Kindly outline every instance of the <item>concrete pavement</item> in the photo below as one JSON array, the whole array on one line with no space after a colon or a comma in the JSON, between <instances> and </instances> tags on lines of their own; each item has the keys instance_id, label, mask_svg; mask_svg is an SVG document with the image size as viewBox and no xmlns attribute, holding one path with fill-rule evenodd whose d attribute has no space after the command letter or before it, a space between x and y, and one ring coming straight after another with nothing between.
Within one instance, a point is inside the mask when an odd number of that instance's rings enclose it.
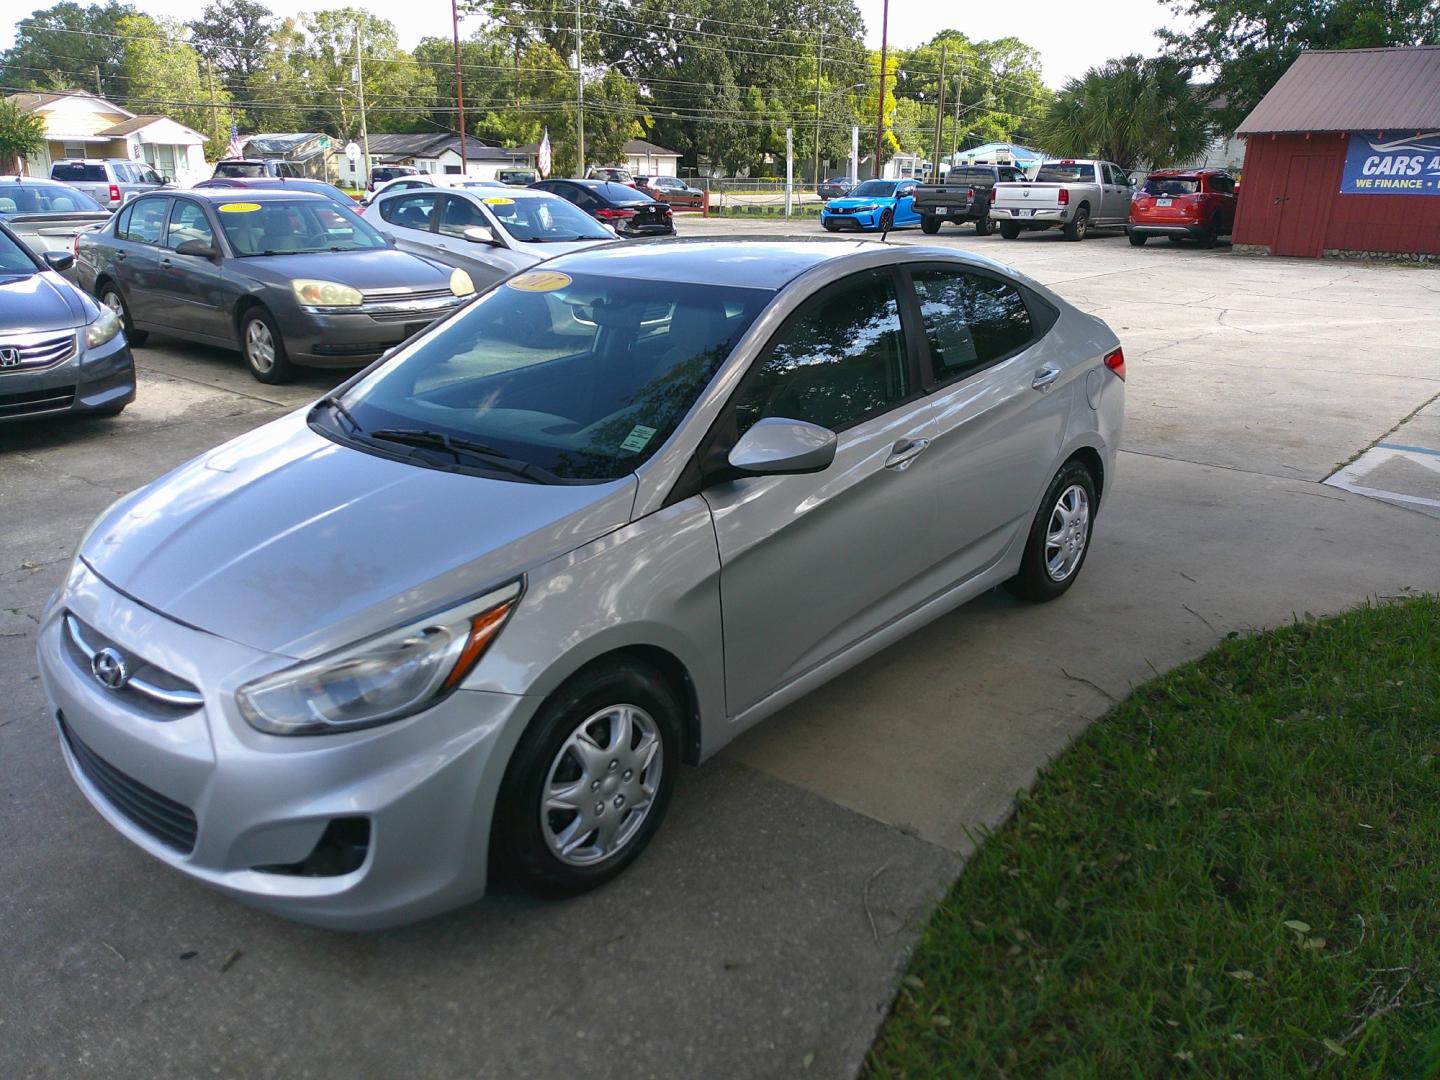
<instances>
[{"instance_id":1,"label":"concrete pavement","mask_svg":"<svg viewBox=\"0 0 1440 1080\"><path fill-rule=\"evenodd\" d=\"M503 895L438 920L381 936L330 935L256 914L189 884L130 847L96 817L67 779L34 679L32 622L86 523L114 496L320 392L334 380L319 373L292 387L260 387L229 354L166 343L141 351L142 397L121 419L0 430L0 882L0 1075L190 1076L205 1071L263 1076L850 1076L857 1069L928 907L955 873L974 829L1001 822L1018 788L1134 683L1200 653L1225 634L1414 589L1440 589L1440 524L1418 512L1320 483L1376 441L1440 434L1440 280L1434 272L1260 259L1098 238L1075 246L1047 233L1008 242L948 228L935 240L1004 258L1112 323L1125 345L1129 368L1128 435L1083 580L1058 604L1026 608L997 591L933 624L746 734L716 762L683 776L673 815L648 855L613 886L577 901L554 905ZM686 221L686 234L774 233L777 224Z\"/></svg>"}]
</instances>

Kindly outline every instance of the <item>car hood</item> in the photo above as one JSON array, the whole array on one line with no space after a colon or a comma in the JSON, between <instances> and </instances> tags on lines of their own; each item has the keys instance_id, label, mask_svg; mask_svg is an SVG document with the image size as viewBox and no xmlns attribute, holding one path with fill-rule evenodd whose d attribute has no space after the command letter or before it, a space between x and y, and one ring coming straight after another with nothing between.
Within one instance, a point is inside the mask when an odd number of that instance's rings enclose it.
<instances>
[{"instance_id":1,"label":"car hood","mask_svg":"<svg viewBox=\"0 0 1440 1080\"><path fill-rule=\"evenodd\" d=\"M26 333L75 328L88 322L91 314L83 297L52 270L18 278L0 273L0 333Z\"/></svg>"},{"instance_id":2,"label":"car hood","mask_svg":"<svg viewBox=\"0 0 1440 1080\"><path fill-rule=\"evenodd\" d=\"M569 242L529 242L514 240L514 250L543 260L609 243L615 243L615 237Z\"/></svg>"},{"instance_id":3,"label":"car hood","mask_svg":"<svg viewBox=\"0 0 1440 1080\"><path fill-rule=\"evenodd\" d=\"M239 258L228 264L243 267L259 276L273 277L277 282L298 278L311 278L336 282L365 291L399 288L428 290L448 286L453 269L421 257L387 247L377 250L283 254Z\"/></svg>"},{"instance_id":4,"label":"car hood","mask_svg":"<svg viewBox=\"0 0 1440 1080\"><path fill-rule=\"evenodd\" d=\"M872 204L879 205L893 205L896 201L893 196L858 197L852 196L848 196L830 200L827 206L831 208L846 208Z\"/></svg>"},{"instance_id":5,"label":"car hood","mask_svg":"<svg viewBox=\"0 0 1440 1080\"><path fill-rule=\"evenodd\" d=\"M96 574L137 601L188 625L266 652L306 659L454 605L628 523L637 483L633 475L603 485L542 485L491 479L424 468L338 445L309 428L303 409L203 455L118 502L95 524L79 553Z\"/></svg>"}]
</instances>

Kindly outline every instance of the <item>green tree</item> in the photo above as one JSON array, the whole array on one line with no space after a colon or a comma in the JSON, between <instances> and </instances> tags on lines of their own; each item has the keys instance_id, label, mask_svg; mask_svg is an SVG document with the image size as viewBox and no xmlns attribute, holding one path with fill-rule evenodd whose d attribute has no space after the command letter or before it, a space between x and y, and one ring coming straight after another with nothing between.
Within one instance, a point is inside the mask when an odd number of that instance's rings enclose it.
<instances>
[{"instance_id":1,"label":"green tree","mask_svg":"<svg viewBox=\"0 0 1440 1080\"><path fill-rule=\"evenodd\" d=\"M104 5L83 6L68 0L46 9L34 11L28 18L16 23L15 43L0 56L0 86L43 89L87 89L105 95L121 93L124 85L120 80L124 43L116 37L121 19L138 13L134 6L109 0Z\"/></svg>"},{"instance_id":2,"label":"green tree","mask_svg":"<svg viewBox=\"0 0 1440 1080\"><path fill-rule=\"evenodd\" d=\"M41 118L33 114L24 113L11 101L0 99L0 173L24 173L25 158L39 155L45 146L45 127Z\"/></svg>"},{"instance_id":3,"label":"green tree","mask_svg":"<svg viewBox=\"0 0 1440 1080\"><path fill-rule=\"evenodd\" d=\"M1313 0L1299 5L1291 0L1182 0L1171 8L1176 15L1195 22L1195 28L1187 32L1165 29L1158 31L1169 56L1194 69L1212 69L1216 74L1211 93L1219 105L1214 115L1224 131L1233 131L1304 49L1341 49L1422 45L1440 43L1440 5L1430 0Z\"/></svg>"},{"instance_id":4,"label":"green tree","mask_svg":"<svg viewBox=\"0 0 1440 1080\"><path fill-rule=\"evenodd\" d=\"M143 15L128 15L119 21L118 28L125 46L121 70L126 92L117 99L133 112L162 114L207 136L206 153L213 159L223 153L229 130L228 95L218 84L210 85L202 73L200 55L181 38L185 28L170 20L157 21Z\"/></svg>"},{"instance_id":5,"label":"green tree","mask_svg":"<svg viewBox=\"0 0 1440 1080\"><path fill-rule=\"evenodd\" d=\"M266 50L256 70L247 78L245 100L255 104L248 112L250 127L246 130L299 131L306 126L311 103L315 101L305 74L309 60L304 32L294 19L285 19L269 33ZM333 99L336 95L326 93L326 97Z\"/></svg>"},{"instance_id":6,"label":"green tree","mask_svg":"<svg viewBox=\"0 0 1440 1080\"><path fill-rule=\"evenodd\" d=\"M210 69L207 73L217 79L231 97L244 100L251 80L262 67L275 23L272 11L253 0L210 0L198 18L188 23L192 36L191 42Z\"/></svg>"},{"instance_id":7,"label":"green tree","mask_svg":"<svg viewBox=\"0 0 1440 1080\"><path fill-rule=\"evenodd\" d=\"M1069 80L1036 128L1044 148L1052 153L1079 157L1092 156L1110 160L1127 170L1139 166L1157 167L1186 163L1203 153L1212 135L1211 120L1203 95L1190 84L1187 70L1167 58L1148 59L1132 54L1088 70L1081 78Z\"/></svg>"},{"instance_id":8,"label":"green tree","mask_svg":"<svg viewBox=\"0 0 1440 1080\"><path fill-rule=\"evenodd\" d=\"M359 134L358 98L349 93L339 93L333 88L353 89L357 27L362 57L368 128L371 132L407 131L426 120L435 95L435 71L418 64L399 46L395 25L358 8L342 8L301 15L300 23L305 39L301 60L310 91L310 126L316 129L335 131L348 138Z\"/></svg>"}]
</instances>

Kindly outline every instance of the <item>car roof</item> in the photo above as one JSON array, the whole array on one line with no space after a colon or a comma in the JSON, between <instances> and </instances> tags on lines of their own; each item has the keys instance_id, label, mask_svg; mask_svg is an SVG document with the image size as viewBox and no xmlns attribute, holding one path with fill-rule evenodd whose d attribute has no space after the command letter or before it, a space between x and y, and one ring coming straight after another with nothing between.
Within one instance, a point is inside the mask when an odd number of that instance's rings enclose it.
<instances>
[{"instance_id":1,"label":"car roof","mask_svg":"<svg viewBox=\"0 0 1440 1080\"><path fill-rule=\"evenodd\" d=\"M299 200L331 203L330 199L316 192L274 187L197 187L185 192L166 192L166 196L185 194L212 202L236 201L259 202ZM138 198L155 197L152 195L143 195Z\"/></svg>"},{"instance_id":2,"label":"car roof","mask_svg":"<svg viewBox=\"0 0 1440 1080\"><path fill-rule=\"evenodd\" d=\"M44 186L53 186L69 188L69 185L62 182L53 180L47 177L29 176L21 176L16 174L0 176L0 185L14 184Z\"/></svg>"}]
</instances>

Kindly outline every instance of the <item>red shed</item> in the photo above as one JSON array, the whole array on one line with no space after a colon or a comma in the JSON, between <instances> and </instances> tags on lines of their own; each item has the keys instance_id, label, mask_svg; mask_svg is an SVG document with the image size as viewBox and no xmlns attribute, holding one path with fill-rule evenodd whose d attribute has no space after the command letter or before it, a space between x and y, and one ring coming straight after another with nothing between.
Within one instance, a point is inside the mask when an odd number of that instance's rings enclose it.
<instances>
[{"instance_id":1,"label":"red shed","mask_svg":"<svg viewBox=\"0 0 1440 1080\"><path fill-rule=\"evenodd\" d=\"M1280 255L1316 257L1381 255L1422 262L1440 261L1440 46L1303 52L1237 129L1247 143L1233 240L1236 246Z\"/></svg>"}]
</instances>

